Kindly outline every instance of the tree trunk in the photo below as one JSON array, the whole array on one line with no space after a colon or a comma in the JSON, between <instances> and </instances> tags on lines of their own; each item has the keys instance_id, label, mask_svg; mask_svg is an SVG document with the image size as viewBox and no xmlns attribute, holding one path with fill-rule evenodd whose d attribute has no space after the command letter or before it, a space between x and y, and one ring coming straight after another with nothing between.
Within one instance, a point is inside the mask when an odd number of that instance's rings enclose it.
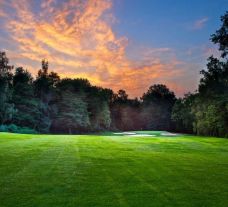
<instances>
[{"instance_id":1,"label":"tree trunk","mask_svg":"<svg viewBox=\"0 0 228 207\"><path fill-rule=\"evenodd\" d=\"M69 128L69 134L72 134L71 128Z\"/></svg>"}]
</instances>

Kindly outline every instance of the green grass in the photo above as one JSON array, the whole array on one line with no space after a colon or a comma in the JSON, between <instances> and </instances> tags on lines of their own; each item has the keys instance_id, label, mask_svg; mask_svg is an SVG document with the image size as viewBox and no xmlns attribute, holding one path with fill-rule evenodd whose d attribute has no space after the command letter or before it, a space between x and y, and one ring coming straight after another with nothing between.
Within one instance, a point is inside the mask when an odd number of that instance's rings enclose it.
<instances>
[{"instance_id":1,"label":"green grass","mask_svg":"<svg viewBox=\"0 0 228 207\"><path fill-rule=\"evenodd\" d=\"M156 137L111 136L114 134L69 136L65 135L25 135L0 133L0 207L110 207L114 206L129 207L191 207L228 207L228 139L206 138L189 136L167 137L161 136L155 131ZM148 134L154 132L144 132Z\"/></svg>"}]
</instances>

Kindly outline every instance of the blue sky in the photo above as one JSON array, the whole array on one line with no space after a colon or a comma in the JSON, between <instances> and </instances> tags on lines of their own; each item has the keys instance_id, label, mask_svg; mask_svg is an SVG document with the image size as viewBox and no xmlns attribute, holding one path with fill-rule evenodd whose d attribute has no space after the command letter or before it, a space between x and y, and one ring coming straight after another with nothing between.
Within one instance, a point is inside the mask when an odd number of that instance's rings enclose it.
<instances>
[{"instance_id":1,"label":"blue sky","mask_svg":"<svg viewBox=\"0 0 228 207\"><path fill-rule=\"evenodd\" d=\"M220 26L220 16L225 13L225 12L228 7L228 0L190 0L162 0L117 0L114 6L114 11L119 22L116 26L117 31L120 35L123 34L142 44L148 44L153 47L178 47L182 48L198 44L204 44L209 42L210 35ZM202 26L202 28L194 28L194 24L198 21L203 19L207 17L207 21Z\"/></svg>"},{"instance_id":2,"label":"blue sky","mask_svg":"<svg viewBox=\"0 0 228 207\"><path fill-rule=\"evenodd\" d=\"M218 54L216 47L210 41L210 36L220 27L220 16L224 14L228 5L228 0L118 0L64 0L0 0L0 25L2 29L0 33L0 50L6 51L12 63L16 66L24 66L35 76L40 66L41 58L49 59L51 69L55 70L63 77L80 77L87 78L94 84L111 88L115 91L121 88L125 88L131 97L142 95L150 85L157 83L164 83L180 96L189 91L195 91L200 78L199 71L205 68L207 57L211 54Z\"/></svg>"}]
</instances>

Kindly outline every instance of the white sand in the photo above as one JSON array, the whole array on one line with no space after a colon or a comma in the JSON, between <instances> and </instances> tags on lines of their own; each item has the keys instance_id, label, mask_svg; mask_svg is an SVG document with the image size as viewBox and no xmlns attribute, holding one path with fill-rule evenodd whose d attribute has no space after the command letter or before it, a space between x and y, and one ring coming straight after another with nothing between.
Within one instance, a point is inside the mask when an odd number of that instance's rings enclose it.
<instances>
[{"instance_id":1,"label":"white sand","mask_svg":"<svg viewBox=\"0 0 228 207\"><path fill-rule=\"evenodd\" d=\"M135 135L137 133L131 132L123 132L121 133L115 133L113 134L120 135Z\"/></svg>"},{"instance_id":2,"label":"white sand","mask_svg":"<svg viewBox=\"0 0 228 207\"><path fill-rule=\"evenodd\" d=\"M168 133L170 132L166 133L161 133L162 136L177 136L177 134L173 133Z\"/></svg>"},{"instance_id":3,"label":"white sand","mask_svg":"<svg viewBox=\"0 0 228 207\"><path fill-rule=\"evenodd\" d=\"M135 135L130 135L128 136L139 137L153 137L157 135L144 134L133 134Z\"/></svg>"}]
</instances>

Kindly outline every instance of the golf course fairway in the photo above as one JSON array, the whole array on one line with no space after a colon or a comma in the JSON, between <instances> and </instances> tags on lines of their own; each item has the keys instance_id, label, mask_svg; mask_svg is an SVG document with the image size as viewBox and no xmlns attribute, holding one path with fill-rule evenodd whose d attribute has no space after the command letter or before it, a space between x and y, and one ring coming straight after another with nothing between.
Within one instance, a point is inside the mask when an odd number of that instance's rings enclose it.
<instances>
[{"instance_id":1,"label":"golf course fairway","mask_svg":"<svg viewBox=\"0 0 228 207\"><path fill-rule=\"evenodd\" d=\"M106 133L99 135L31 135L0 133L0 207L115 207L119 206L126 207L228 207L228 139L178 135L151 131L149 132L139 132L122 134Z\"/></svg>"}]
</instances>

